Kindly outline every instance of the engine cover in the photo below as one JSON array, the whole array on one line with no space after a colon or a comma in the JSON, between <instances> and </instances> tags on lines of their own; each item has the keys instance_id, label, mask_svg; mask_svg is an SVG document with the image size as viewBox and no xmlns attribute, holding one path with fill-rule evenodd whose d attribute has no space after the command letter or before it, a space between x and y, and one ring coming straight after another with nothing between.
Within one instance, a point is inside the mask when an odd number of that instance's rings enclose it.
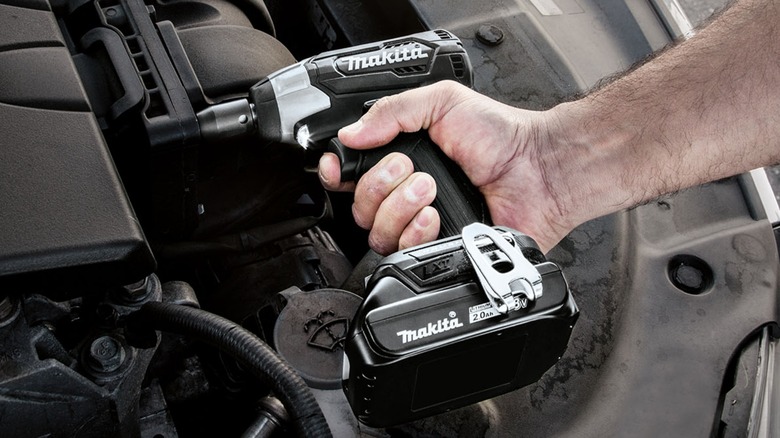
<instances>
[{"instance_id":1,"label":"engine cover","mask_svg":"<svg viewBox=\"0 0 780 438\"><path fill-rule=\"evenodd\" d=\"M0 283L4 285L55 284L60 288L82 288L108 284L119 285L138 281L155 269L154 259L119 178L95 117L90 111L90 105L53 14L48 11L0 5L0 26L7 31L0 34L0 126L0 148L3 152L0 169L3 181L0 192Z\"/></svg>"}]
</instances>

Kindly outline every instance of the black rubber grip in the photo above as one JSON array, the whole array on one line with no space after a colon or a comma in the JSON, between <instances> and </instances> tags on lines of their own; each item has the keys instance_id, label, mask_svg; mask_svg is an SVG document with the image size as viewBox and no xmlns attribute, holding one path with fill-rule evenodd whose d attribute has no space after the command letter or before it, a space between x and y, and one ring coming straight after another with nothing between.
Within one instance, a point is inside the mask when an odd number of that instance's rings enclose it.
<instances>
[{"instance_id":1,"label":"black rubber grip","mask_svg":"<svg viewBox=\"0 0 780 438\"><path fill-rule=\"evenodd\" d=\"M367 150L356 150L345 147L337 138L331 139L327 150L337 155L341 163L341 181L356 181L385 156L392 152L400 152L410 157L416 171L426 172L433 177L437 185L437 195L432 205L439 213L441 219L440 238L460 235L463 227L475 222L491 224L488 210L482 194L473 185L460 167L444 154L438 146L431 141L426 132L402 134L385 146Z\"/></svg>"}]
</instances>

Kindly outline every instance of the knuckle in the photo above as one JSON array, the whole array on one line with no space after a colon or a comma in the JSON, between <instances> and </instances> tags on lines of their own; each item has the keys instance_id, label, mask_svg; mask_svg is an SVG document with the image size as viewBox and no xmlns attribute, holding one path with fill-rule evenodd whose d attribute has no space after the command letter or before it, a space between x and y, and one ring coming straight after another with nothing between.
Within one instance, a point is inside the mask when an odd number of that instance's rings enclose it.
<instances>
[{"instance_id":1,"label":"knuckle","mask_svg":"<svg viewBox=\"0 0 780 438\"><path fill-rule=\"evenodd\" d=\"M375 251L380 254L386 255L396 250L398 245L390 239L382 235L381 232L375 228L370 231L368 240L369 246Z\"/></svg>"},{"instance_id":2,"label":"knuckle","mask_svg":"<svg viewBox=\"0 0 780 438\"><path fill-rule=\"evenodd\" d=\"M364 117L372 117L379 114L383 114L397 104L398 96L396 95L389 95L381 98L374 103Z\"/></svg>"},{"instance_id":3,"label":"knuckle","mask_svg":"<svg viewBox=\"0 0 780 438\"><path fill-rule=\"evenodd\" d=\"M411 226L412 229L404 233L399 240L399 248L404 249L409 248L418 244L422 242L422 235L419 229L415 229Z\"/></svg>"},{"instance_id":4,"label":"knuckle","mask_svg":"<svg viewBox=\"0 0 780 438\"><path fill-rule=\"evenodd\" d=\"M406 248L417 245L433 240L437 237L439 229L439 219L438 212L432 207L423 207L417 214L403 232L399 240L399 247Z\"/></svg>"},{"instance_id":5,"label":"knuckle","mask_svg":"<svg viewBox=\"0 0 780 438\"><path fill-rule=\"evenodd\" d=\"M440 81L434 84L437 92L446 97L454 95L464 88L463 85L453 80L448 79L446 80Z\"/></svg>"},{"instance_id":6,"label":"knuckle","mask_svg":"<svg viewBox=\"0 0 780 438\"><path fill-rule=\"evenodd\" d=\"M394 192L394 190L406 181L413 172L413 165L409 157L399 153L391 153L378 164L369 170L360 180L357 185L355 198L361 199L361 204L369 208L377 209L380 204Z\"/></svg>"},{"instance_id":7,"label":"knuckle","mask_svg":"<svg viewBox=\"0 0 780 438\"><path fill-rule=\"evenodd\" d=\"M439 89L448 91L452 90L458 86L459 84L453 80L449 79L447 79L435 83L434 85Z\"/></svg>"}]
</instances>

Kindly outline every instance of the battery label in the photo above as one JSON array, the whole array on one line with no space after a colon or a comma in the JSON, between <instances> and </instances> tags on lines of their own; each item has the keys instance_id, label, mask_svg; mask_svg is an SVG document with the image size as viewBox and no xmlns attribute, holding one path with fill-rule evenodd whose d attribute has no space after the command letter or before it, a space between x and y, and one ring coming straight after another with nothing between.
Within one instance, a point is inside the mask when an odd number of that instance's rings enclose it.
<instances>
[{"instance_id":1,"label":"battery label","mask_svg":"<svg viewBox=\"0 0 780 438\"><path fill-rule=\"evenodd\" d=\"M495 317L502 314L489 302L478 305L469 307L469 324L474 323ZM527 298L523 297L514 297L510 303L512 308L526 308L528 304Z\"/></svg>"}]
</instances>

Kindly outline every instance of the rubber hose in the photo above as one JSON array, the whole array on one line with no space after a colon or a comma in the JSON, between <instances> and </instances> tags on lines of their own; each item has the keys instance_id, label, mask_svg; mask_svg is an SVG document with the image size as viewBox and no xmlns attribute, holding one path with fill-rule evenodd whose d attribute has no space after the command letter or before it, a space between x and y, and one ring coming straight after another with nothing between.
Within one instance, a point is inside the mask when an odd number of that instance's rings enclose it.
<instances>
[{"instance_id":1,"label":"rubber hose","mask_svg":"<svg viewBox=\"0 0 780 438\"><path fill-rule=\"evenodd\" d=\"M131 315L129 322L131 328L151 328L192 337L218 348L222 351L240 361L253 376L272 389L274 393L287 409L299 437L332 437L331 433L323 414L310 389L294 369L261 339L237 324L227 319L203 310L167 303L151 302L145 304L137 311Z\"/></svg>"}]
</instances>

